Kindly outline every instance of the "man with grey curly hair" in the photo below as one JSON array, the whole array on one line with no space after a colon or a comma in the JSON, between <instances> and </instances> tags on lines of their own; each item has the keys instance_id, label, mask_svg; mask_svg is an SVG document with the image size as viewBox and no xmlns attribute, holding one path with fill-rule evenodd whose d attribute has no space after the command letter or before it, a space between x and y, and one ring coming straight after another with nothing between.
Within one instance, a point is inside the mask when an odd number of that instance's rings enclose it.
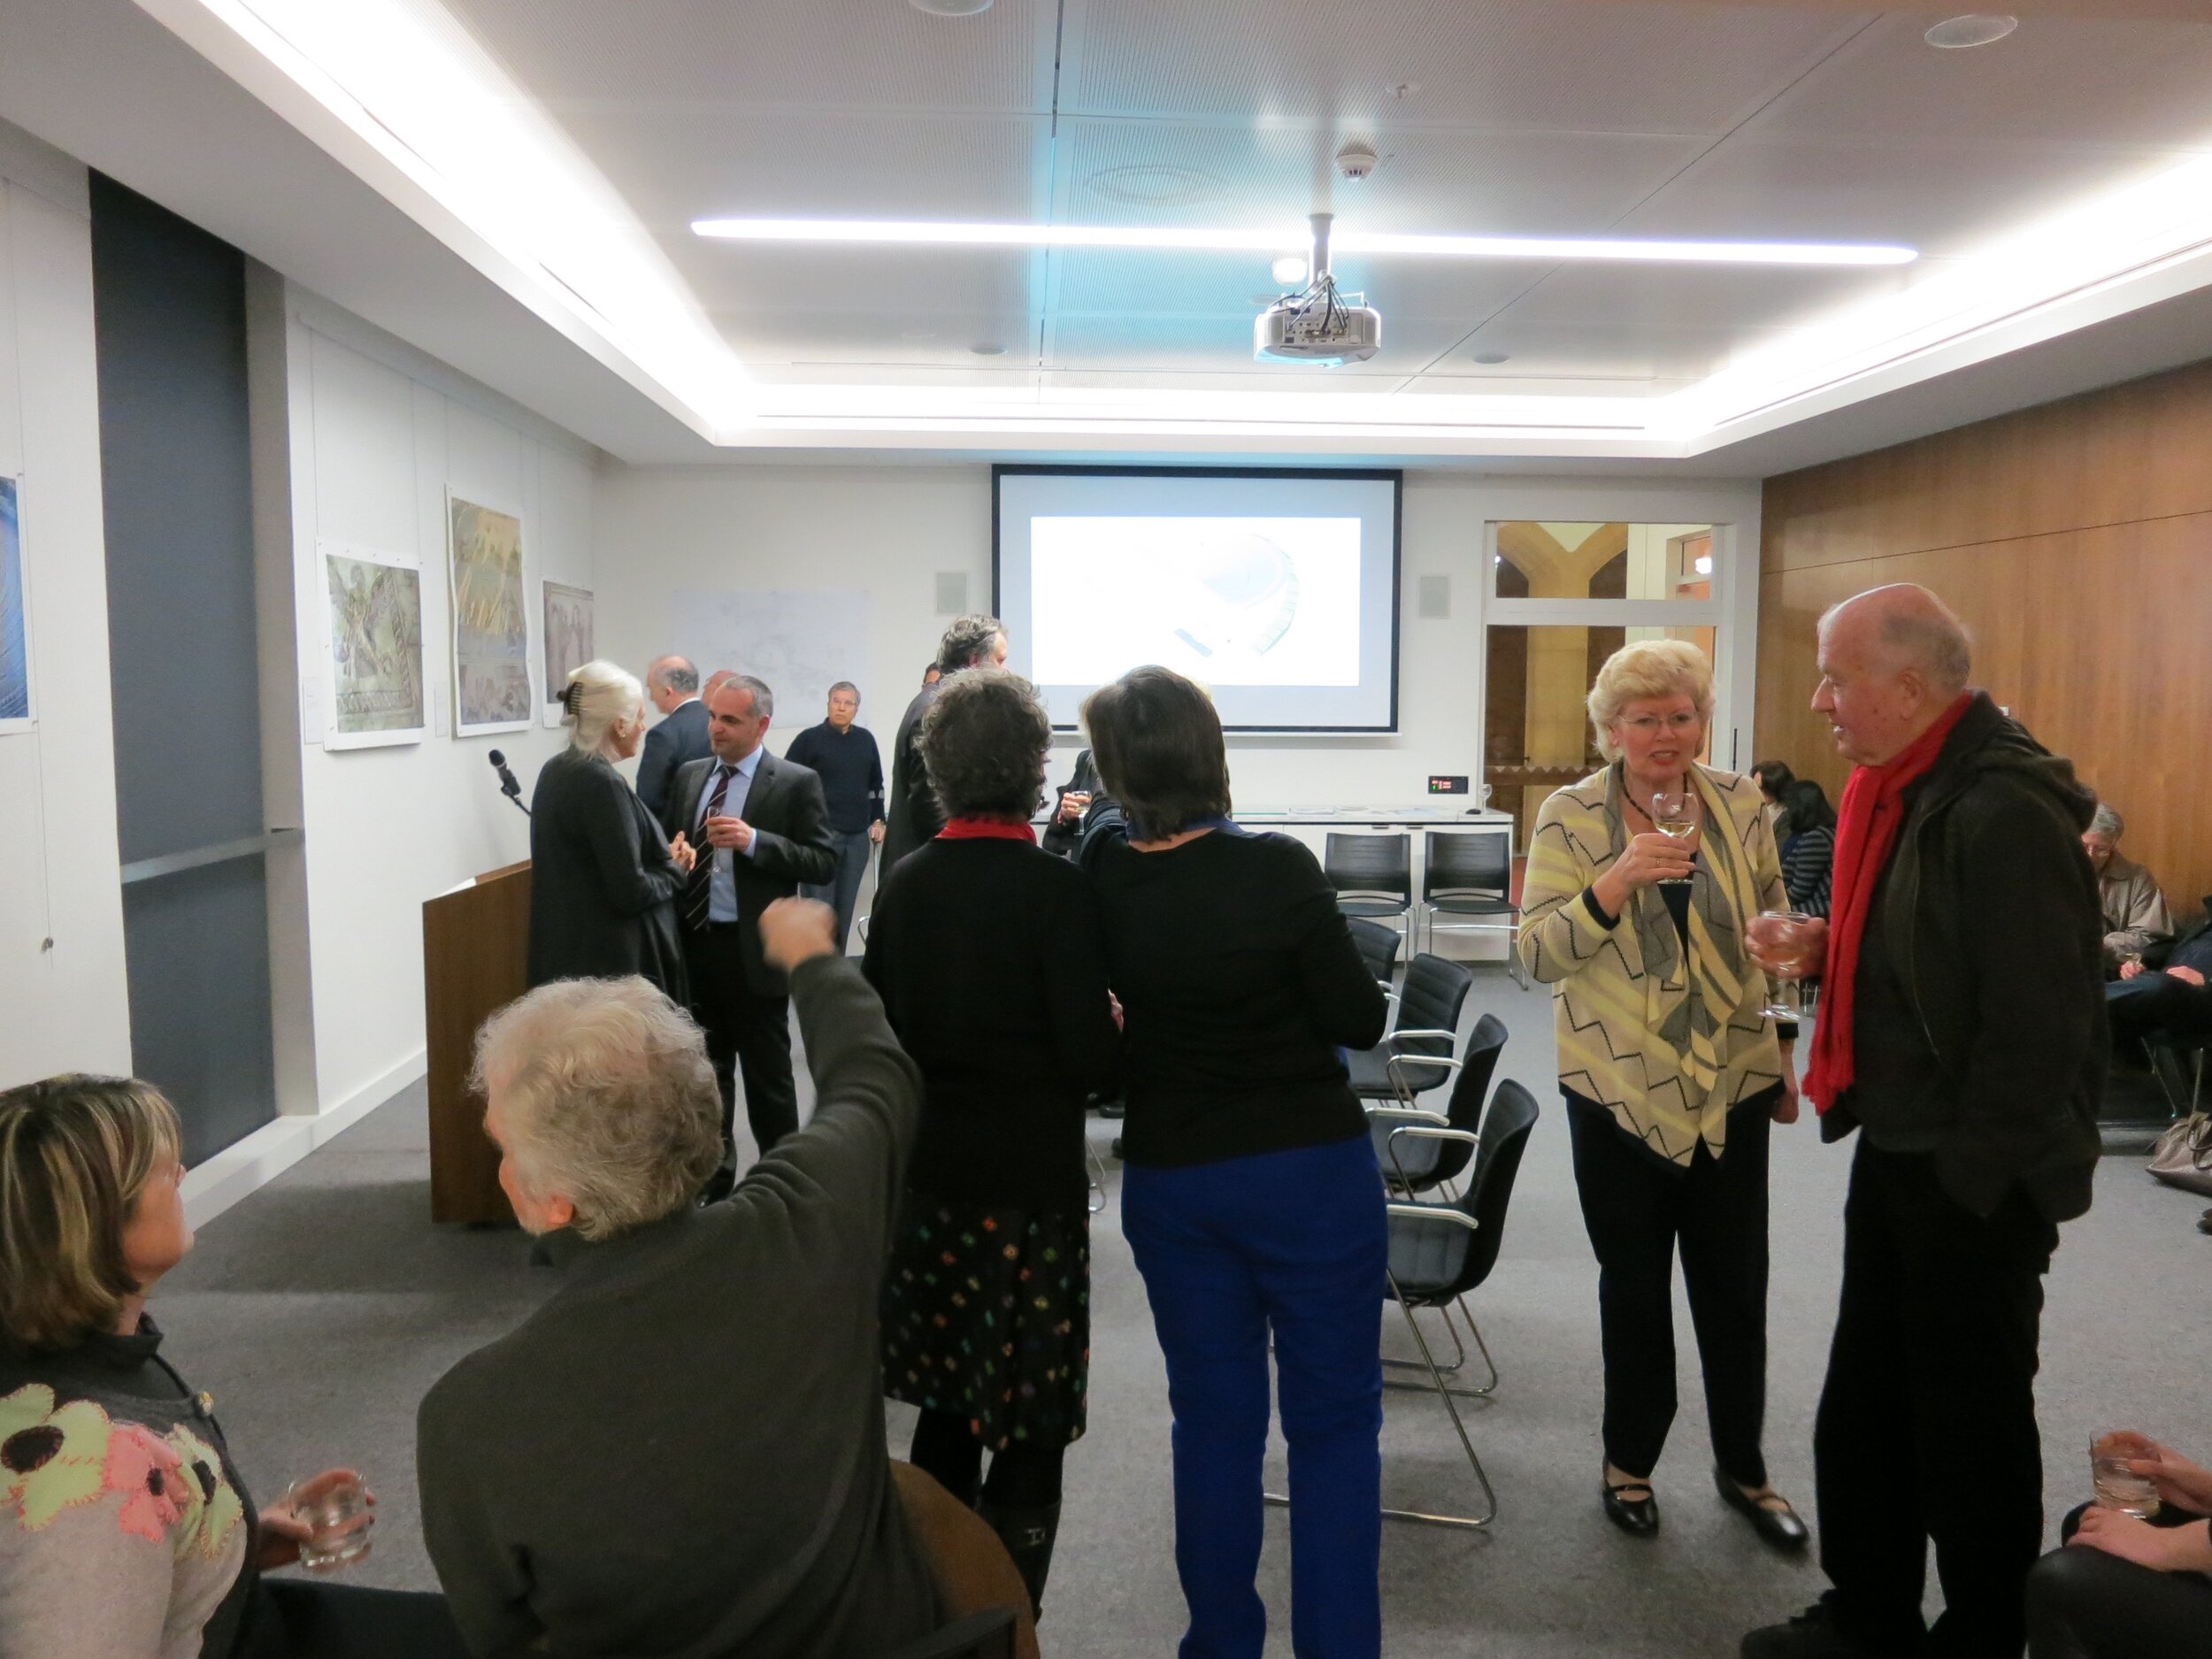
<instances>
[{"instance_id":1,"label":"man with grey curly hair","mask_svg":"<svg viewBox=\"0 0 2212 1659\"><path fill-rule=\"evenodd\" d=\"M2122 816L2108 803L2101 802L2080 839L2093 869L2097 872L2105 928L2103 945L2108 970L2116 972L2131 960L2140 963L2147 951L2173 939L2176 931L2159 883L2147 869L2122 855L2117 849L2126 828Z\"/></svg>"},{"instance_id":2,"label":"man with grey curly hair","mask_svg":"<svg viewBox=\"0 0 2212 1659\"><path fill-rule=\"evenodd\" d=\"M880 1401L875 1298L919 1109L919 1081L857 967L833 953L828 907L792 898L769 905L759 919L764 952L790 980L818 1102L810 1121L762 1157L725 1202L695 1202L721 1157L720 1098L701 1030L642 979L570 980L538 987L494 1018L480 1038L476 1076L488 1100L486 1123L517 1217L565 1275L560 1287L517 1329L464 1359L433 1386L419 1410L418 1455L424 1538L457 1621L473 1653L763 1654L868 1659L913 1643L970 1606L1018 1605L1022 1585L987 1529L930 1483L888 1459Z\"/></svg>"},{"instance_id":3,"label":"man with grey curly hair","mask_svg":"<svg viewBox=\"0 0 2212 1659\"><path fill-rule=\"evenodd\" d=\"M944 827L945 816L931 788L918 745L922 720L943 687L964 670L977 666L1004 667L1009 646L1004 625L996 617L979 614L959 617L947 629L941 641L936 660L944 678L924 685L903 713L895 738L892 779L887 803L887 833L883 844L878 881L887 877L899 861L934 837Z\"/></svg>"}]
</instances>

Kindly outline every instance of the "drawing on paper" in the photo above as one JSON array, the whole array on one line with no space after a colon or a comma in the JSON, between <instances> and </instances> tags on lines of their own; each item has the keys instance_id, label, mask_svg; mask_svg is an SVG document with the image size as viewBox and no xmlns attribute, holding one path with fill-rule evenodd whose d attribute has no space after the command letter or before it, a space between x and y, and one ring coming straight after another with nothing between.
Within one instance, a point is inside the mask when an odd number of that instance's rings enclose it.
<instances>
[{"instance_id":1,"label":"drawing on paper","mask_svg":"<svg viewBox=\"0 0 2212 1659\"><path fill-rule=\"evenodd\" d=\"M516 517L453 496L449 498L449 549L457 734L526 727L533 717L528 656L528 619L525 598L520 521Z\"/></svg>"},{"instance_id":2,"label":"drawing on paper","mask_svg":"<svg viewBox=\"0 0 2212 1659\"><path fill-rule=\"evenodd\" d=\"M542 584L544 674L542 700L549 707L557 707L570 673L594 657L594 594L589 590L548 580Z\"/></svg>"},{"instance_id":3,"label":"drawing on paper","mask_svg":"<svg viewBox=\"0 0 2212 1659\"><path fill-rule=\"evenodd\" d=\"M19 523L18 484L13 479L0 478L0 731L12 725L29 725L31 718L27 624Z\"/></svg>"},{"instance_id":4,"label":"drawing on paper","mask_svg":"<svg viewBox=\"0 0 2212 1659\"><path fill-rule=\"evenodd\" d=\"M419 741L426 725L419 572L359 555L325 552L331 692L328 734L337 738L383 733L385 741Z\"/></svg>"}]
</instances>

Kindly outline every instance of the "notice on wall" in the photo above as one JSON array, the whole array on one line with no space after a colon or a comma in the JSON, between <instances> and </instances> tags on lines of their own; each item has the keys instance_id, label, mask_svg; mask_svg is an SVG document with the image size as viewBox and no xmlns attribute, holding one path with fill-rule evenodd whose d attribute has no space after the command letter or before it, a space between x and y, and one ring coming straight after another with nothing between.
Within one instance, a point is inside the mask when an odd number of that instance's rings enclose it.
<instances>
[{"instance_id":1,"label":"notice on wall","mask_svg":"<svg viewBox=\"0 0 2212 1659\"><path fill-rule=\"evenodd\" d=\"M775 726L787 733L824 718L829 687L842 680L853 682L863 695L862 724L897 718L911 687L875 687L870 684L869 595L863 589L778 590L687 589L676 592L672 599L670 648L695 663L703 679L721 668L749 674L767 683L775 697Z\"/></svg>"}]
</instances>

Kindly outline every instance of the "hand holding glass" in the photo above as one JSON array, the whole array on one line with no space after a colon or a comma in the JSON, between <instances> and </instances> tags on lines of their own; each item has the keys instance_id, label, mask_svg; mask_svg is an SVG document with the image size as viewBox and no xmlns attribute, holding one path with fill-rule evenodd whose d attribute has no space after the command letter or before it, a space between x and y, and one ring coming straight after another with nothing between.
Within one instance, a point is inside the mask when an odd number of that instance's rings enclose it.
<instances>
[{"instance_id":1,"label":"hand holding glass","mask_svg":"<svg viewBox=\"0 0 2212 1659\"><path fill-rule=\"evenodd\" d=\"M299 1544L299 1563L311 1571L326 1571L359 1560L369 1552L373 1520L373 1500L360 1478L349 1471L335 1471L291 1484L279 1502L309 1530Z\"/></svg>"},{"instance_id":2,"label":"hand holding glass","mask_svg":"<svg viewBox=\"0 0 2212 1659\"><path fill-rule=\"evenodd\" d=\"M1695 834L1698 827L1698 803L1694 793L1685 791L1656 791L1652 797L1649 816L1655 830L1671 839L1682 842ZM1691 880L1689 877L1664 878L1661 885L1680 885Z\"/></svg>"},{"instance_id":3,"label":"hand holding glass","mask_svg":"<svg viewBox=\"0 0 2212 1659\"><path fill-rule=\"evenodd\" d=\"M1812 916L1793 910L1768 910L1753 919L1747 931L1747 941L1754 958L1768 972L1771 982L1768 1002L1760 1012L1765 1018L1795 1020L1803 1018L1797 980L1817 971L1819 962L1813 950L1816 941Z\"/></svg>"},{"instance_id":4,"label":"hand holding glass","mask_svg":"<svg viewBox=\"0 0 2212 1659\"><path fill-rule=\"evenodd\" d=\"M2130 1465L2137 1460L2156 1460L2160 1449L2145 1436L2129 1431L2112 1431L2097 1436L2091 1444L2093 1483L2099 1505L2145 1520L2158 1511L2161 1501L2152 1478L2137 1472Z\"/></svg>"}]
</instances>

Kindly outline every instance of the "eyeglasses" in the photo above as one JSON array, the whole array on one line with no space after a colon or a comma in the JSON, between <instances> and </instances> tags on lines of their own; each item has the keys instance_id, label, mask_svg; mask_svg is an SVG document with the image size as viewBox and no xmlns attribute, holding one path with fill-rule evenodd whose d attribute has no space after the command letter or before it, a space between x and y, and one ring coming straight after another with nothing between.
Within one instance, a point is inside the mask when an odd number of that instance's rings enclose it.
<instances>
[{"instance_id":1,"label":"eyeglasses","mask_svg":"<svg viewBox=\"0 0 2212 1659\"><path fill-rule=\"evenodd\" d=\"M1677 713L1669 717L1640 716L1624 718L1620 722L1624 726L1642 737L1649 738L1659 734L1663 730L1672 734L1685 734L1695 729L1701 724L1702 716L1694 711Z\"/></svg>"}]
</instances>

